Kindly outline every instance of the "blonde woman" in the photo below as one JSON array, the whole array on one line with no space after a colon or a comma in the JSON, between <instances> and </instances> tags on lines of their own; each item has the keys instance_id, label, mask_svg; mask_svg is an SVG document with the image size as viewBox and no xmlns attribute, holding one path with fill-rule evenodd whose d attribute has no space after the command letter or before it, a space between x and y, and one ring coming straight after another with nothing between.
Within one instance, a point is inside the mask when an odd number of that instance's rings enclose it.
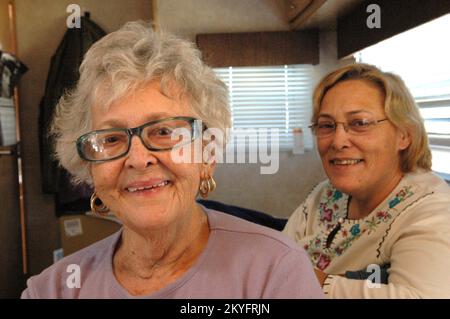
<instances>
[{"instance_id":1,"label":"blonde woman","mask_svg":"<svg viewBox=\"0 0 450 319\"><path fill-rule=\"evenodd\" d=\"M354 64L339 69L326 76L315 89L313 100L312 130L315 135L318 149L328 180L317 185L290 218L284 232L293 238L308 252L324 291L330 298L450 298L450 282L448 274L450 267L450 188L441 178L431 172L431 155L424 125L417 106L402 80L396 75L383 72L372 65Z\"/></svg>"}]
</instances>

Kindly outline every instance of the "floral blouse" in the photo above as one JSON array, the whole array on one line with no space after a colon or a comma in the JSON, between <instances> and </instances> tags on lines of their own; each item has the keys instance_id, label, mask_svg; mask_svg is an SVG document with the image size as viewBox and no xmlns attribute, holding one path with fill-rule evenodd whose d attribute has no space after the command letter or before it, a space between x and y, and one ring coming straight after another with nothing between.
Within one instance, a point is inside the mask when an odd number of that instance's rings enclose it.
<instances>
[{"instance_id":1,"label":"floral blouse","mask_svg":"<svg viewBox=\"0 0 450 319\"><path fill-rule=\"evenodd\" d=\"M413 195L412 187L407 185L403 187L393 196L388 201L386 206L384 205L380 208L365 218L357 220L347 220L347 214L348 204L350 196L337 190L330 184L328 184L323 194L319 203L319 212L316 217L320 226L320 231L310 238L303 246L308 252L315 266L322 271L326 269L334 258L340 255L352 246L353 242L362 236L371 234L376 231L379 226L388 224L397 214L391 210L400 203ZM378 248L377 257L380 253Z\"/></svg>"},{"instance_id":2,"label":"floral blouse","mask_svg":"<svg viewBox=\"0 0 450 319\"><path fill-rule=\"evenodd\" d=\"M450 298L450 282L443 279L443 274L447 274L450 267L450 189L447 183L433 173L420 171L406 174L394 190L371 212L363 218L354 220L347 217L350 196L338 190L327 180L316 186L289 219L283 232L292 238L307 251L314 266L329 275L323 288L325 293L334 298L380 298L443 297ZM365 284L366 280L355 280L346 274L367 271L374 265L382 266L389 265L387 269L388 278L379 289L371 289Z\"/></svg>"}]
</instances>

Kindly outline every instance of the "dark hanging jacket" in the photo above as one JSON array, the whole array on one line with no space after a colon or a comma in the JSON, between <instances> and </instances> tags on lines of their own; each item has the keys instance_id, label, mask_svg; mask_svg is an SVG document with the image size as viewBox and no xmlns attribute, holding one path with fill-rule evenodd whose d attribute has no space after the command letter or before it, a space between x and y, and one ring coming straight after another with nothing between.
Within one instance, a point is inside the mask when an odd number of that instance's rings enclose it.
<instances>
[{"instance_id":1,"label":"dark hanging jacket","mask_svg":"<svg viewBox=\"0 0 450 319\"><path fill-rule=\"evenodd\" d=\"M85 17L81 17L81 28L68 28L61 42L51 60L50 68L46 82L45 93L40 103L39 127L42 183L42 188L44 193L55 194L57 213L58 215L67 211L85 211L89 206L89 198L91 191L87 186L73 186L70 182L70 174L65 170L59 166L53 155L53 142L52 138L48 136L49 125L51 122L55 107L63 93L67 90L75 87L79 77L79 68L85 54L94 42L103 37L106 33L86 15Z\"/></svg>"}]
</instances>

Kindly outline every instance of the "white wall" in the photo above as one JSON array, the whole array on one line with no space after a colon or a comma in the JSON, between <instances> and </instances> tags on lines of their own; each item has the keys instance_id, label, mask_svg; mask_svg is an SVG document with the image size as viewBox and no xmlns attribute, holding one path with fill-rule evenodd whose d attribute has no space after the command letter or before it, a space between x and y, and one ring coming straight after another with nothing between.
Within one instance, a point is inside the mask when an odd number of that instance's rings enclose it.
<instances>
[{"instance_id":1,"label":"white wall","mask_svg":"<svg viewBox=\"0 0 450 319\"><path fill-rule=\"evenodd\" d=\"M231 204L258 210L277 216L287 217L295 210L304 199L315 184L325 179L325 175L316 150L309 150L303 155L294 155L290 152L281 152L280 157L279 171L272 175L260 175L260 164L218 164L215 176L218 185L217 190L208 198ZM261 0L226 0L155 0L153 4L154 8L154 21L157 27L177 34L194 41L196 33L252 32L284 30L290 30L286 22L282 5L285 1ZM337 66L336 32L332 31L323 31L320 35L320 57L321 63L315 67L315 82L331 70ZM341 64L349 62L338 62Z\"/></svg>"},{"instance_id":2,"label":"white wall","mask_svg":"<svg viewBox=\"0 0 450 319\"><path fill-rule=\"evenodd\" d=\"M153 0L154 22L157 27L194 41L197 33L245 32L272 31L288 30L289 26L284 19L284 1L264 0Z\"/></svg>"}]
</instances>

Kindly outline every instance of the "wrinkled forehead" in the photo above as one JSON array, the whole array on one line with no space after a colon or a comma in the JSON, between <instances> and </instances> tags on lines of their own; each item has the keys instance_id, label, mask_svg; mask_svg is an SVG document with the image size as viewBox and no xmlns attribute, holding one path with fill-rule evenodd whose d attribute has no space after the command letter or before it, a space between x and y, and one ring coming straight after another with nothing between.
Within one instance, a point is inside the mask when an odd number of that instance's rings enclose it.
<instances>
[{"instance_id":1,"label":"wrinkled forehead","mask_svg":"<svg viewBox=\"0 0 450 319\"><path fill-rule=\"evenodd\" d=\"M119 104L121 100L124 100L134 96L150 88L155 89L164 96L178 103L189 103L190 96L182 86L174 80L170 79L163 79L157 78L145 81L134 81L126 84L114 83L107 81L102 82L93 93L91 107L92 112L100 112L104 114L109 111L112 105Z\"/></svg>"},{"instance_id":2,"label":"wrinkled forehead","mask_svg":"<svg viewBox=\"0 0 450 319\"><path fill-rule=\"evenodd\" d=\"M366 89L368 87L373 90L377 91L384 97L386 94L385 89L382 83L375 79L371 79L360 77L353 78L349 78L341 79L330 85L325 87L322 94L321 104L328 93L333 90L343 87L343 89L351 89L354 94L358 93L358 91Z\"/></svg>"},{"instance_id":3,"label":"wrinkled forehead","mask_svg":"<svg viewBox=\"0 0 450 319\"><path fill-rule=\"evenodd\" d=\"M91 110L91 119L92 123L90 129L100 129L112 127L125 127L138 126L148 121L165 117L186 116L197 117L190 104L188 98L180 86L175 82L162 82L158 80L138 83L134 85L130 85L124 90L120 87L115 88L109 85L103 85L102 89L97 94L95 101L92 105Z\"/></svg>"}]
</instances>

